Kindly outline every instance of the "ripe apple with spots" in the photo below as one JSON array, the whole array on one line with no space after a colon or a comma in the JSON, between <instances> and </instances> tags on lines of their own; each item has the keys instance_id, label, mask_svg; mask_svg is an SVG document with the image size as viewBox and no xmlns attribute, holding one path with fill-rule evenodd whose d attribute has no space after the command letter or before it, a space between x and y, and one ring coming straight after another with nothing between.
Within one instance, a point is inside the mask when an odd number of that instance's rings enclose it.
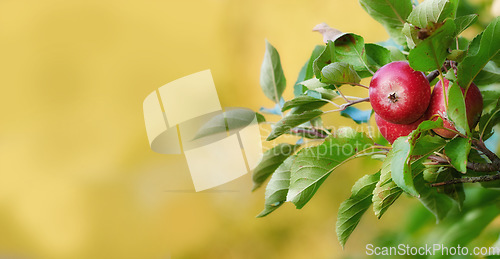
<instances>
[{"instance_id":1,"label":"ripe apple with spots","mask_svg":"<svg viewBox=\"0 0 500 259\"><path fill-rule=\"evenodd\" d=\"M426 112L426 118L436 120L440 116L443 120L443 127L456 131L452 121L449 120L446 111L446 105L443 96L443 86L442 81L439 81L434 88L429 106ZM481 115L483 107L483 99L480 91L476 85L472 83L468 89L465 97L466 115L468 123L470 129L473 129L477 124ZM457 134L449 130L443 129L435 129L432 131L441 136L447 138L452 138ZM447 96L448 94L449 80L444 79L444 85ZM465 89L461 88L463 94L465 94Z\"/></svg>"},{"instance_id":2,"label":"ripe apple with spots","mask_svg":"<svg viewBox=\"0 0 500 259\"><path fill-rule=\"evenodd\" d=\"M369 92L370 102L375 113L388 122L396 124L410 124L416 121L422 117L427 109L430 101L431 93L430 85L424 73L412 69L407 62L401 61L396 61L385 65L378 70L374 75L370 83Z\"/></svg>"},{"instance_id":3,"label":"ripe apple with spots","mask_svg":"<svg viewBox=\"0 0 500 259\"><path fill-rule=\"evenodd\" d=\"M402 136L406 136L416 129L421 122L424 121L424 115L416 121L410 124L396 124L389 122L385 120L375 113L375 120L379 130L386 140L391 144L398 138Z\"/></svg>"}]
</instances>

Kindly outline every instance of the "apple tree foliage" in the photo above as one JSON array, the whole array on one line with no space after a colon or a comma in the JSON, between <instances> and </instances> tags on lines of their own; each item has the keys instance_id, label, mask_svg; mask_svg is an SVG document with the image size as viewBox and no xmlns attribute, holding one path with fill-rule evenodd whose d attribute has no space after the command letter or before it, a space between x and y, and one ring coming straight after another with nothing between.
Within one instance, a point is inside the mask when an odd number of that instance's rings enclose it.
<instances>
[{"instance_id":1,"label":"apple tree foliage","mask_svg":"<svg viewBox=\"0 0 500 259\"><path fill-rule=\"evenodd\" d=\"M464 225L449 227L444 234L446 243L458 242L464 245L479 234L499 213L500 194L487 188L500 187L500 160L494 150L490 150L484 142L494 135L500 123L500 18L496 17L472 41L462 37L461 33L478 20L476 14L458 16L459 0L426 0L420 3L410 0L359 0L361 7L375 20L384 26L391 39L383 43L366 43L362 36L352 33L342 33L337 30L323 26L324 45L315 46L293 85L294 99L284 101L282 96L286 83L278 52L267 40L260 81L264 94L277 105L272 109L262 109L261 112L282 115L281 119L274 123L267 140L274 140L286 134L302 137L299 142L292 144L279 144L265 153L261 162L253 172L254 190L267 181L264 210L257 217L265 217L286 202L291 202L299 209L303 208L338 167L351 160L367 156L384 161L381 167L360 178L352 187L350 197L341 204L338 213L336 233L342 247L370 207L377 218L381 218L402 194L416 198L435 216L437 223L454 216L460 224L469 223L471 215L482 220L464 239L459 239ZM435 78L451 80L447 104L447 114L457 130L456 138L447 139L433 133L433 129L444 128L442 119L424 121L411 134L399 138L391 145L384 141L347 127L335 130L322 122L321 117L336 111L358 123L366 123L373 112L356 109L355 104L368 100L364 98L353 99L342 94L342 87L348 85L363 87L360 83L363 78L370 78L382 65L401 60L407 61L413 69L425 73L433 86L436 82ZM467 89L473 82L479 86L484 100L484 107L479 124L474 128L469 128L465 111L465 103L461 88ZM482 203L473 198L467 204L468 188L477 184L487 197ZM302 145L308 139L321 140L318 145ZM264 115L258 113L259 121L265 121ZM324 107L335 105L332 111Z\"/></svg>"}]
</instances>

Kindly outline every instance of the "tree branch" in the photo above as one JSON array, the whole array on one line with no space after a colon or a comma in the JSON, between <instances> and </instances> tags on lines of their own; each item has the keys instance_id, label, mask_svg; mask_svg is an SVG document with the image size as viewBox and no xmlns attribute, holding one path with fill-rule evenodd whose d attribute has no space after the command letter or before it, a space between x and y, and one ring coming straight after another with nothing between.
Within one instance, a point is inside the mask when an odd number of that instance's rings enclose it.
<instances>
[{"instance_id":1,"label":"tree branch","mask_svg":"<svg viewBox=\"0 0 500 259\"><path fill-rule=\"evenodd\" d=\"M492 163L483 163L471 162L467 162L467 168L473 170L477 172L489 172L500 171L500 165L499 165ZM449 160L447 158L436 156L429 156L429 160L430 159L436 162L444 164L451 164Z\"/></svg>"},{"instance_id":2,"label":"tree branch","mask_svg":"<svg viewBox=\"0 0 500 259\"><path fill-rule=\"evenodd\" d=\"M369 102L369 97L365 97L367 98L361 98L357 100L352 101L348 100L347 100L348 102L341 105L340 105L339 109L331 110L323 112L325 113L336 112L345 110L348 107L355 104L363 102Z\"/></svg>"},{"instance_id":3,"label":"tree branch","mask_svg":"<svg viewBox=\"0 0 500 259\"><path fill-rule=\"evenodd\" d=\"M431 187L436 187L440 186L456 184L461 183L466 183L485 182L499 180L500 178L500 173L492 175L485 175L477 177L458 178L448 181L431 184Z\"/></svg>"},{"instance_id":4,"label":"tree branch","mask_svg":"<svg viewBox=\"0 0 500 259\"><path fill-rule=\"evenodd\" d=\"M342 110L346 110L344 109L352 105L363 102L368 102L370 101L369 97L365 97L367 98L363 98L352 101L350 101L347 103L341 105L340 108L342 108Z\"/></svg>"},{"instance_id":5,"label":"tree branch","mask_svg":"<svg viewBox=\"0 0 500 259\"><path fill-rule=\"evenodd\" d=\"M484 142L475 139L471 141L475 147L490 159L491 163L485 163L467 162L467 168L473 170L477 172L489 172L500 171L500 159L499 157L485 146ZM484 175L476 177L455 178L455 179L448 181L431 184L432 187L463 183L487 182L490 181L500 180L500 172L496 174L490 175ZM447 157L433 156L429 156L429 159L439 163L444 163L449 164L450 162Z\"/></svg>"},{"instance_id":6,"label":"tree branch","mask_svg":"<svg viewBox=\"0 0 500 259\"><path fill-rule=\"evenodd\" d=\"M439 74L439 70L435 70L431 72L426 76L426 77L428 81L428 82L432 82Z\"/></svg>"},{"instance_id":7,"label":"tree branch","mask_svg":"<svg viewBox=\"0 0 500 259\"><path fill-rule=\"evenodd\" d=\"M444 71L451 67L456 66L456 62L454 61L446 61L443 66L440 70L435 70L429 73L426 77L428 81L428 82L432 82L440 73L440 71Z\"/></svg>"},{"instance_id":8,"label":"tree branch","mask_svg":"<svg viewBox=\"0 0 500 259\"><path fill-rule=\"evenodd\" d=\"M477 149L485 154L490 160L494 164L498 167L500 167L500 158L494 153L487 148L483 141L478 140L474 139L472 142L472 143Z\"/></svg>"}]
</instances>

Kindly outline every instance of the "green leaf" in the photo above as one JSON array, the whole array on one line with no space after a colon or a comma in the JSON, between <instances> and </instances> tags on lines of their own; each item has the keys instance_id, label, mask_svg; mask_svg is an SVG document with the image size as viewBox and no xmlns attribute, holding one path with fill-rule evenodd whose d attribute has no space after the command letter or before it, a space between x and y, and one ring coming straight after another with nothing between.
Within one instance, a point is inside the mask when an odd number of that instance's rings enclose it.
<instances>
[{"instance_id":1,"label":"green leaf","mask_svg":"<svg viewBox=\"0 0 500 259\"><path fill-rule=\"evenodd\" d=\"M282 111L286 111L287 110L295 107L299 107L303 110L313 110L321 107L327 103L325 100L318 99L310 96L304 95L295 98L286 102L283 106Z\"/></svg>"},{"instance_id":2,"label":"green leaf","mask_svg":"<svg viewBox=\"0 0 500 259\"><path fill-rule=\"evenodd\" d=\"M263 62L261 68L260 83L263 91L266 96L267 97L278 104L285 89L286 85L286 80L282 68L279 54L275 48L266 40L266 49Z\"/></svg>"},{"instance_id":3,"label":"green leaf","mask_svg":"<svg viewBox=\"0 0 500 259\"><path fill-rule=\"evenodd\" d=\"M419 29L412 25L408 23L405 23L402 29L402 32L406 39L407 46L411 49L414 49L416 46L418 44L423 40L418 37L418 35Z\"/></svg>"},{"instance_id":4,"label":"green leaf","mask_svg":"<svg viewBox=\"0 0 500 259\"><path fill-rule=\"evenodd\" d=\"M480 36L478 36L470 43L468 53L463 62L459 63L457 73L458 75L458 79L457 83L461 86L467 89L472 82L490 60L499 55L500 47L500 17L496 17L486 28Z\"/></svg>"},{"instance_id":5,"label":"green leaf","mask_svg":"<svg viewBox=\"0 0 500 259\"><path fill-rule=\"evenodd\" d=\"M339 94L335 91L331 89L326 88L335 87L328 84L321 83L318 78L313 78L308 80L307 80L300 83L301 85L305 86L307 90L306 92L308 92L311 90L313 90L321 94L321 98L330 100L338 96Z\"/></svg>"},{"instance_id":6,"label":"green leaf","mask_svg":"<svg viewBox=\"0 0 500 259\"><path fill-rule=\"evenodd\" d=\"M477 207L469 211L464 215L449 228L445 233L441 235L441 240L436 243L438 243L448 247L459 245L464 246L466 245L480 235L483 230L500 214L500 209L495 203L494 205Z\"/></svg>"},{"instance_id":7,"label":"green leaf","mask_svg":"<svg viewBox=\"0 0 500 259\"><path fill-rule=\"evenodd\" d=\"M407 61L407 59L405 55L397 48L393 46L388 46L386 47L390 52L390 57L391 61Z\"/></svg>"},{"instance_id":8,"label":"green leaf","mask_svg":"<svg viewBox=\"0 0 500 259\"><path fill-rule=\"evenodd\" d=\"M372 200L373 204L373 209L376 216L380 218L395 201L400 196L403 191L391 178L391 169L394 156L394 152L389 152L381 167L381 178L374 191L374 195ZM412 155L420 158L411 162L411 167L413 175L425 169L422 163L425 161L426 157L434 152L439 150L445 145L445 141L441 137L426 135L419 138L412 151ZM442 120L439 120L435 122L426 121L421 124L421 129L414 134L421 135L423 130L428 130L435 127L442 126Z\"/></svg>"},{"instance_id":9,"label":"green leaf","mask_svg":"<svg viewBox=\"0 0 500 259\"><path fill-rule=\"evenodd\" d=\"M295 204L298 209L302 208L312 197L316 192L320 186L330 174L333 170L345 162L356 157L362 151L372 146L374 142L365 134L361 132L357 132L350 128L341 128L333 135L327 138L321 145L302 149L298 154L292 166L291 173L291 179L289 191L287 196L287 200Z\"/></svg>"},{"instance_id":10,"label":"green leaf","mask_svg":"<svg viewBox=\"0 0 500 259\"><path fill-rule=\"evenodd\" d=\"M420 28L426 28L430 25L431 27L433 24L443 22L446 18L453 17L454 13L454 7L449 0L426 0L417 6L409 15L407 19L409 23Z\"/></svg>"},{"instance_id":11,"label":"green leaf","mask_svg":"<svg viewBox=\"0 0 500 259\"><path fill-rule=\"evenodd\" d=\"M285 159L292 155L299 146L285 143L281 143L266 151L258 164L253 171L252 180L253 178L254 185L252 190L255 190L260 187L265 180L282 164Z\"/></svg>"},{"instance_id":12,"label":"green leaf","mask_svg":"<svg viewBox=\"0 0 500 259\"><path fill-rule=\"evenodd\" d=\"M435 183L449 181L455 178L460 178L460 173L454 169L449 167L437 167L433 164L432 167L428 166L427 165L423 173L423 178L429 183ZM465 194L462 182L457 184L448 185L433 187L429 187L433 189L438 193L441 193L447 196L457 203L457 204L461 210L465 198Z\"/></svg>"},{"instance_id":13,"label":"green leaf","mask_svg":"<svg viewBox=\"0 0 500 259\"><path fill-rule=\"evenodd\" d=\"M452 61L461 62L465 56L466 55L466 51L454 49L452 51L451 49L449 56L448 54L447 59L451 60ZM453 72L453 76L455 76L454 73L454 71L452 70L449 70L448 73L451 71ZM449 79L448 77L447 79Z\"/></svg>"},{"instance_id":14,"label":"green leaf","mask_svg":"<svg viewBox=\"0 0 500 259\"><path fill-rule=\"evenodd\" d=\"M319 129L315 129L303 127L297 127L293 128L288 132L286 134L294 135L297 136L310 139L323 139L327 137L328 133L323 130Z\"/></svg>"},{"instance_id":15,"label":"green leaf","mask_svg":"<svg viewBox=\"0 0 500 259\"><path fill-rule=\"evenodd\" d=\"M445 153L450 159L451 164L456 168L459 172L466 173L467 169L467 163L469 154L471 147L471 140L469 139L457 137L458 138L453 139L446 144L445 149Z\"/></svg>"},{"instance_id":16,"label":"green leaf","mask_svg":"<svg viewBox=\"0 0 500 259\"><path fill-rule=\"evenodd\" d=\"M232 109L214 116L208 121L200 127L200 128L193 139L197 139L208 136L224 132L226 132L228 128L231 130L237 130L245 127L252 123L256 118L257 121L262 120L263 117L262 115L250 110L246 109ZM259 115L262 116L262 118L259 118Z\"/></svg>"},{"instance_id":17,"label":"green leaf","mask_svg":"<svg viewBox=\"0 0 500 259\"><path fill-rule=\"evenodd\" d=\"M380 179L375 188L373 192L372 202L375 215L380 219L387 210L399 197L404 191L394 183L391 178L390 163L384 163L381 170L381 174ZM387 155L386 161L392 160L392 152Z\"/></svg>"},{"instance_id":18,"label":"green leaf","mask_svg":"<svg viewBox=\"0 0 500 259\"><path fill-rule=\"evenodd\" d=\"M497 99L497 103L496 107L486 114L483 114L479 122L479 130L481 133L481 139L486 140L493 135L493 129L496 125L500 124L500 100Z\"/></svg>"},{"instance_id":19,"label":"green leaf","mask_svg":"<svg viewBox=\"0 0 500 259\"><path fill-rule=\"evenodd\" d=\"M361 36L351 33L347 33L334 40L334 62L344 62L353 66L356 71L366 71L370 72L370 75L374 72L369 69L365 48L364 40Z\"/></svg>"},{"instance_id":20,"label":"green leaf","mask_svg":"<svg viewBox=\"0 0 500 259\"><path fill-rule=\"evenodd\" d=\"M448 185L437 187L435 187L437 191L446 195L453 200L457 204L459 209L462 210L464 201L465 201L465 197L464 184L460 183L458 184ZM460 177L459 173L455 170L448 168L448 170L443 172L438 176L437 181L439 182L443 182L452 180L452 179Z\"/></svg>"},{"instance_id":21,"label":"green leaf","mask_svg":"<svg viewBox=\"0 0 500 259\"><path fill-rule=\"evenodd\" d=\"M431 153L440 149L446 145L446 141L442 138L438 136L425 135L420 137L417 142L413 148L412 153L413 156L425 156L430 154Z\"/></svg>"},{"instance_id":22,"label":"green leaf","mask_svg":"<svg viewBox=\"0 0 500 259\"><path fill-rule=\"evenodd\" d=\"M455 127L461 134L468 135L470 134L470 130L467 122L466 109L464 97L460 86L450 81L448 88L448 105L447 114L449 118L453 121Z\"/></svg>"},{"instance_id":23,"label":"green leaf","mask_svg":"<svg viewBox=\"0 0 500 259\"><path fill-rule=\"evenodd\" d=\"M338 37L333 41L328 41L326 47L322 53L314 62L313 67L314 73L317 78L322 78L321 72L324 67L330 64L338 62L343 62L351 65L360 77L367 77L372 76L373 72L371 69L377 67L386 61L384 54L385 53L383 47L374 47L375 44L369 45L372 60L367 59L367 54L365 48L364 39L358 35L350 33L344 33Z\"/></svg>"},{"instance_id":24,"label":"green leaf","mask_svg":"<svg viewBox=\"0 0 500 259\"><path fill-rule=\"evenodd\" d=\"M372 175L366 175L361 178L353 185L350 198L343 202L340 206L337 218L336 231L338 239L342 247L343 247L351 234L357 226L366 210L370 207L374 189L380 178L380 171Z\"/></svg>"},{"instance_id":25,"label":"green leaf","mask_svg":"<svg viewBox=\"0 0 500 259\"><path fill-rule=\"evenodd\" d=\"M500 67L497 66L494 62L490 61L485 66L478 74L474 80L475 84L480 86L483 85L487 85L495 83L500 82Z\"/></svg>"},{"instance_id":26,"label":"green leaf","mask_svg":"<svg viewBox=\"0 0 500 259\"><path fill-rule=\"evenodd\" d=\"M415 186L417 190L420 194L419 201L431 212L435 215L437 223L443 219L448 213L451 210L452 206L451 200L445 195L439 192L434 188L425 183L424 179L422 174L420 174L415 177Z\"/></svg>"},{"instance_id":27,"label":"green leaf","mask_svg":"<svg viewBox=\"0 0 500 259\"><path fill-rule=\"evenodd\" d=\"M367 43L366 45L365 43L365 48L368 66L372 71L376 71L386 64L390 63L391 61L391 51L388 49L384 47L377 44Z\"/></svg>"},{"instance_id":28,"label":"green leaf","mask_svg":"<svg viewBox=\"0 0 500 259\"><path fill-rule=\"evenodd\" d=\"M313 65L313 71L316 78L321 78L321 72L322 68L329 64L334 62L334 43L331 41L329 41L321 54L314 60Z\"/></svg>"},{"instance_id":29,"label":"green leaf","mask_svg":"<svg viewBox=\"0 0 500 259\"><path fill-rule=\"evenodd\" d=\"M449 47L452 42L455 30L455 25L453 20L446 20L446 22L430 36L425 39L421 42L417 44L415 48L410 50L408 58L410 65L414 70L421 71L430 71L441 68L441 67L449 53L448 52Z\"/></svg>"},{"instance_id":30,"label":"green leaf","mask_svg":"<svg viewBox=\"0 0 500 259\"><path fill-rule=\"evenodd\" d=\"M314 75L313 66L314 60L324 51L325 47L325 46L320 45L316 45L310 56L309 60L304 64L299 73L299 75L295 83L294 88L294 96L298 96L304 93L306 89L304 89L303 85L299 83L311 79Z\"/></svg>"},{"instance_id":31,"label":"green leaf","mask_svg":"<svg viewBox=\"0 0 500 259\"><path fill-rule=\"evenodd\" d=\"M415 188L413 181L413 174L412 176L410 165L408 161L410 156L411 147L409 142L407 138L402 137L397 139L393 144L393 148L390 152L393 156L391 163L391 176L394 182L402 189L406 192L414 196L420 196Z\"/></svg>"},{"instance_id":32,"label":"green leaf","mask_svg":"<svg viewBox=\"0 0 500 259\"><path fill-rule=\"evenodd\" d=\"M270 134L266 140L269 141L275 139L283 134L288 132L291 129L295 127L313 119L323 114L322 110L317 109L304 111L300 113L296 113L293 111L289 113L274 125Z\"/></svg>"},{"instance_id":33,"label":"green leaf","mask_svg":"<svg viewBox=\"0 0 500 259\"><path fill-rule=\"evenodd\" d=\"M323 83L317 78L312 78L305 81L298 83L304 86L309 90L315 90L318 88L322 88L330 86L329 84Z\"/></svg>"},{"instance_id":34,"label":"green leaf","mask_svg":"<svg viewBox=\"0 0 500 259\"><path fill-rule=\"evenodd\" d=\"M458 17L454 20L456 26L456 30L455 35L457 36L461 34L466 29L477 21L478 15L476 14L469 14L471 15L466 15Z\"/></svg>"},{"instance_id":35,"label":"green leaf","mask_svg":"<svg viewBox=\"0 0 500 259\"><path fill-rule=\"evenodd\" d=\"M500 98L500 84L496 84L498 85L494 85L493 88L485 90L481 89L481 93L483 98L483 103L485 110L489 107L493 108L495 106L499 106L498 101Z\"/></svg>"},{"instance_id":36,"label":"green leaf","mask_svg":"<svg viewBox=\"0 0 500 259\"><path fill-rule=\"evenodd\" d=\"M291 166L296 156L297 155L292 155L285 160L275 171L266 187L265 196L265 209L256 217L263 217L269 214L281 206L285 202L288 191L290 180L290 172Z\"/></svg>"},{"instance_id":37,"label":"green leaf","mask_svg":"<svg viewBox=\"0 0 500 259\"><path fill-rule=\"evenodd\" d=\"M256 112L255 114L256 114L257 121L259 124L265 122L266 122L266 120L264 116L265 115L263 115L260 113Z\"/></svg>"},{"instance_id":38,"label":"green leaf","mask_svg":"<svg viewBox=\"0 0 500 259\"><path fill-rule=\"evenodd\" d=\"M362 7L370 16L383 25L386 30L389 34L398 44L403 45L406 43L405 38L402 34L401 31L406 20L408 16L412 11L413 7L412 6L411 0L359 0L359 2Z\"/></svg>"},{"instance_id":39,"label":"green leaf","mask_svg":"<svg viewBox=\"0 0 500 259\"><path fill-rule=\"evenodd\" d=\"M322 82L335 85L352 84L358 84L361 80L361 79L356 72L351 64L349 64L342 62L336 62L326 66L322 69L321 74Z\"/></svg>"},{"instance_id":40,"label":"green leaf","mask_svg":"<svg viewBox=\"0 0 500 259\"><path fill-rule=\"evenodd\" d=\"M414 196L418 196L419 195L413 183L412 165L415 164L411 162L412 156L419 155L423 155L431 151L435 148L439 147L440 143L435 141L429 141L428 138L419 142L420 138L425 137L424 133L432 129L442 127L443 123L441 119L434 121L425 121L420 124L416 130L415 130L406 137L400 137L394 142L392 150L389 152L391 159L384 161L385 166L390 163L391 176L394 182L402 189L406 192Z\"/></svg>"},{"instance_id":41,"label":"green leaf","mask_svg":"<svg viewBox=\"0 0 500 259\"><path fill-rule=\"evenodd\" d=\"M321 117L317 117L311 120L312 121L307 122L304 124L301 125L307 126L316 127L314 128L323 127L323 121Z\"/></svg>"}]
</instances>

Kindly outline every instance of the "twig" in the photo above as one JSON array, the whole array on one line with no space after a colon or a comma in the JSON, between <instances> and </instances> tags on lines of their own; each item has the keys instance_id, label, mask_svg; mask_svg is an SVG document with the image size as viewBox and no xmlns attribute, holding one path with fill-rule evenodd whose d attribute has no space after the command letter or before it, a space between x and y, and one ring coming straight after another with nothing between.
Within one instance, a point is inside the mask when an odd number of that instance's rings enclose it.
<instances>
[{"instance_id":1,"label":"twig","mask_svg":"<svg viewBox=\"0 0 500 259\"><path fill-rule=\"evenodd\" d=\"M483 163L467 162L467 168L473 170L477 172L489 172L500 171L500 159L497 155L487 148L484 143L480 140L473 139L472 144L480 151L490 159L491 163ZM492 175L484 175L476 177L455 178L455 179L448 181L431 184L432 188L433 187L448 185L460 183L466 183L485 182L499 180L500 178L500 172L496 174ZM442 163L450 164L448 157L434 156L429 156L430 159L437 162Z\"/></svg>"},{"instance_id":2,"label":"twig","mask_svg":"<svg viewBox=\"0 0 500 259\"><path fill-rule=\"evenodd\" d=\"M428 82L432 82L439 74L440 73L439 70L435 70L431 72L426 76L426 77L428 81Z\"/></svg>"},{"instance_id":3,"label":"twig","mask_svg":"<svg viewBox=\"0 0 500 259\"><path fill-rule=\"evenodd\" d=\"M349 102L349 101L345 96L340 90L338 87L334 85L337 91L342 98L347 102Z\"/></svg>"},{"instance_id":4,"label":"twig","mask_svg":"<svg viewBox=\"0 0 500 259\"><path fill-rule=\"evenodd\" d=\"M343 110L348 107L355 104L363 102L368 102L370 101L369 97L365 97L367 98L362 98L352 101L348 101L350 102L341 105L340 108L343 108Z\"/></svg>"},{"instance_id":5,"label":"twig","mask_svg":"<svg viewBox=\"0 0 500 259\"><path fill-rule=\"evenodd\" d=\"M500 166L493 163L483 163L471 162L467 162L467 168L473 170L477 172L489 172L500 171ZM443 157L437 156L429 156L429 160L430 159L436 162L444 164L451 164L449 160L449 159Z\"/></svg>"},{"instance_id":6,"label":"twig","mask_svg":"<svg viewBox=\"0 0 500 259\"><path fill-rule=\"evenodd\" d=\"M355 104L363 102L369 102L369 97L365 97L367 98L362 98L357 100L351 101L350 101L347 103L340 105L340 108L338 109L326 111L323 113L328 113L342 111L346 109L348 107Z\"/></svg>"},{"instance_id":7,"label":"twig","mask_svg":"<svg viewBox=\"0 0 500 259\"><path fill-rule=\"evenodd\" d=\"M466 183L485 182L499 180L500 178L500 173L492 175L485 175L477 177L458 178L448 181L431 184L431 187L436 187L440 186L456 184L461 183Z\"/></svg>"},{"instance_id":8,"label":"twig","mask_svg":"<svg viewBox=\"0 0 500 259\"><path fill-rule=\"evenodd\" d=\"M441 71L447 71L448 68L452 68L452 67L456 66L456 62L452 61L446 61L443 66L440 70L437 69L429 73L426 77L428 81L428 82L432 82L435 78L439 76Z\"/></svg>"},{"instance_id":9,"label":"twig","mask_svg":"<svg viewBox=\"0 0 500 259\"><path fill-rule=\"evenodd\" d=\"M339 107L341 106L336 103L332 101L327 99L321 98L320 100L327 102L337 107Z\"/></svg>"},{"instance_id":10,"label":"twig","mask_svg":"<svg viewBox=\"0 0 500 259\"><path fill-rule=\"evenodd\" d=\"M499 169L500 167L500 158L494 153L488 149L485 145L483 141L474 139L472 142L472 143L477 149L485 154L490 160L493 164L495 164Z\"/></svg>"}]
</instances>

